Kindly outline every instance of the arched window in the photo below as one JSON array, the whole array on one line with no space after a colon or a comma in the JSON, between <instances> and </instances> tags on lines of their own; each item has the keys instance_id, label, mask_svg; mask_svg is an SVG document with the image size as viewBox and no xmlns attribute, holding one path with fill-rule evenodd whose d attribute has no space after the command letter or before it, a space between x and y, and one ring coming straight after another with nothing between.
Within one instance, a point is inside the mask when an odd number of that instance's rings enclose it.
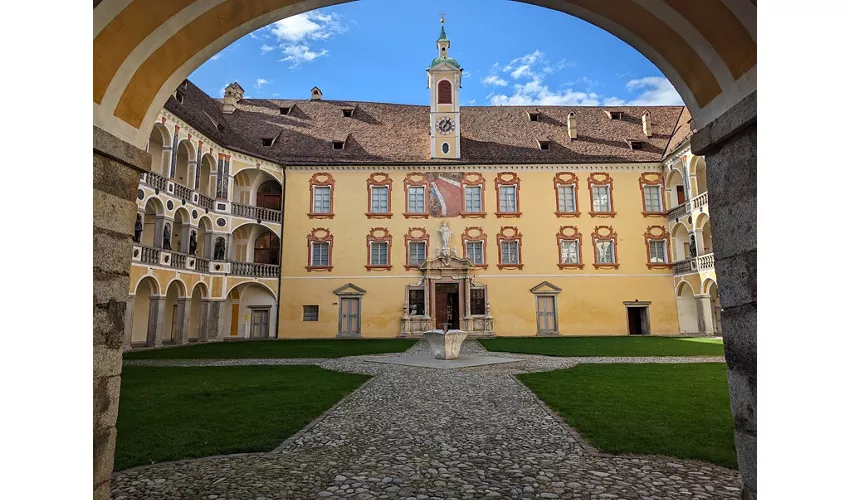
<instances>
[{"instance_id":1,"label":"arched window","mask_svg":"<svg viewBox=\"0 0 850 500\"><path fill-rule=\"evenodd\" d=\"M438 104L452 104L452 84L447 80L441 80L438 85Z\"/></svg>"},{"instance_id":2,"label":"arched window","mask_svg":"<svg viewBox=\"0 0 850 500\"><path fill-rule=\"evenodd\" d=\"M281 186L276 180L269 180L259 186L257 194L257 206L280 211L281 209Z\"/></svg>"},{"instance_id":3,"label":"arched window","mask_svg":"<svg viewBox=\"0 0 850 500\"><path fill-rule=\"evenodd\" d=\"M254 256L254 262L257 263L279 265L280 261L280 241L278 237L270 231L266 231L255 239Z\"/></svg>"}]
</instances>

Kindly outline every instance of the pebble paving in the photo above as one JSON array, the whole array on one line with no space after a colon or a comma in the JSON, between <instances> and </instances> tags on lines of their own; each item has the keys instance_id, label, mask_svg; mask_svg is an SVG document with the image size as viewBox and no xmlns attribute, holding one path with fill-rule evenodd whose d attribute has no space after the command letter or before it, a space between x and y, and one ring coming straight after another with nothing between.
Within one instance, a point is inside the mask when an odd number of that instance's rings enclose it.
<instances>
[{"instance_id":1,"label":"pebble paving","mask_svg":"<svg viewBox=\"0 0 850 500\"><path fill-rule=\"evenodd\" d=\"M739 472L710 464L661 457L604 455L582 443L573 430L549 411L511 374L567 368L582 363L640 362L723 362L723 357L587 358L566 358L486 352L478 342L466 341L462 353L523 358L519 362L451 370L441 370L366 362L354 357L333 359L255 360L135 360L127 364L182 366L250 364L314 364L332 370L372 374L377 376L323 416L316 424L290 439L274 452L233 455L171 462L119 471L112 476L112 500L147 499L373 499L429 500L434 499L640 499L644 500L740 498ZM405 354L426 354L429 346L421 341Z\"/></svg>"}]
</instances>

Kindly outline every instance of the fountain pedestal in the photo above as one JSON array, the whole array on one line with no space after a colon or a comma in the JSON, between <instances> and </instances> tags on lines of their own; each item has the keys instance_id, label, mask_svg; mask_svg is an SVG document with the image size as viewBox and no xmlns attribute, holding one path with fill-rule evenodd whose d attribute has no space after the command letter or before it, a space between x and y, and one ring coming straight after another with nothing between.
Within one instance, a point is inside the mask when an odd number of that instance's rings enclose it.
<instances>
[{"instance_id":1,"label":"fountain pedestal","mask_svg":"<svg viewBox=\"0 0 850 500\"><path fill-rule=\"evenodd\" d=\"M467 332L459 330L449 330L446 332L439 330L432 330L424 333L423 336L430 344L431 350L436 359L447 360L453 360L457 359L463 342L467 336Z\"/></svg>"}]
</instances>

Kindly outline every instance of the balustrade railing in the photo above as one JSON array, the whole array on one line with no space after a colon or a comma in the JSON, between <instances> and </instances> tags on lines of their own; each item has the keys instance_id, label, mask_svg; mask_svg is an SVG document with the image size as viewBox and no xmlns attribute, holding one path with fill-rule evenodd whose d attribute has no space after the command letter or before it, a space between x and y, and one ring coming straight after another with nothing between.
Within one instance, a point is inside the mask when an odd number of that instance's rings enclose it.
<instances>
[{"instance_id":1,"label":"balustrade railing","mask_svg":"<svg viewBox=\"0 0 850 500\"><path fill-rule=\"evenodd\" d=\"M195 269L196 271L201 272L205 272L203 273L209 272L209 260L200 258L196 258Z\"/></svg>"},{"instance_id":2,"label":"balustrade railing","mask_svg":"<svg viewBox=\"0 0 850 500\"><path fill-rule=\"evenodd\" d=\"M691 206L689 202L684 203L671 209L668 213L668 220L675 220L689 215L691 210Z\"/></svg>"},{"instance_id":3,"label":"balustrade railing","mask_svg":"<svg viewBox=\"0 0 850 500\"><path fill-rule=\"evenodd\" d=\"M146 183L152 188L160 190L165 191L167 186L167 179L160 175L153 172L147 172L146 175Z\"/></svg>"},{"instance_id":4,"label":"balustrade railing","mask_svg":"<svg viewBox=\"0 0 850 500\"><path fill-rule=\"evenodd\" d=\"M170 266L174 268L181 268L181 269L186 267L186 258L187 258L186 254L177 253L172 251L171 257Z\"/></svg>"},{"instance_id":5,"label":"balustrade railing","mask_svg":"<svg viewBox=\"0 0 850 500\"><path fill-rule=\"evenodd\" d=\"M144 247L144 245L141 249L141 262L151 264L158 264L160 256L160 249L151 247Z\"/></svg>"},{"instance_id":6,"label":"balustrade railing","mask_svg":"<svg viewBox=\"0 0 850 500\"><path fill-rule=\"evenodd\" d=\"M709 270L714 269L714 256L712 252L708 254L703 255L696 257L697 265L697 269L701 271L705 271Z\"/></svg>"},{"instance_id":7,"label":"balustrade railing","mask_svg":"<svg viewBox=\"0 0 850 500\"><path fill-rule=\"evenodd\" d=\"M197 205L202 208L209 210L213 210L214 203L214 199L207 196L199 193L198 197L198 201Z\"/></svg>"},{"instance_id":8,"label":"balustrade railing","mask_svg":"<svg viewBox=\"0 0 850 500\"><path fill-rule=\"evenodd\" d=\"M174 185L174 196L183 200L192 201L192 190L186 187L176 183Z\"/></svg>"},{"instance_id":9,"label":"balustrade railing","mask_svg":"<svg viewBox=\"0 0 850 500\"><path fill-rule=\"evenodd\" d=\"M694 209L698 209L702 207L707 205L708 201L708 193L706 192L701 194L694 198L692 202Z\"/></svg>"},{"instance_id":10,"label":"balustrade railing","mask_svg":"<svg viewBox=\"0 0 850 500\"><path fill-rule=\"evenodd\" d=\"M281 212L277 210L253 206L243 205L235 203L231 203L233 216L243 217L256 220L260 220L281 223Z\"/></svg>"},{"instance_id":11,"label":"balustrade railing","mask_svg":"<svg viewBox=\"0 0 850 500\"><path fill-rule=\"evenodd\" d=\"M230 271L230 275L251 276L258 277L277 278L280 274L280 266L267 264L255 263L231 262Z\"/></svg>"},{"instance_id":12,"label":"balustrade railing","mask_svg":"<svg viewBox=\"0 0 850 500\"><path fill-rule=\"evenodd\" d=\"M676 262L673 265L673 275L684 274L696 271L697 267L696 259L692 258Z\"/></svg>"}]
</instances>

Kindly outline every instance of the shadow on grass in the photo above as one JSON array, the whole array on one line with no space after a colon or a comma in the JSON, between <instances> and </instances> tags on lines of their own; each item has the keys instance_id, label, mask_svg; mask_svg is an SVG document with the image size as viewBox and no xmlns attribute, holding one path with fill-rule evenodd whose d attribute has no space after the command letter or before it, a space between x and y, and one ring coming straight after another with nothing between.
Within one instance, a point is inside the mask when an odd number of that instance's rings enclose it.
<instances>
[{"instance_id":1,"label":"shadow on grass","mask_svg":"<svg viewBox=\"0 0 850 500\"><path fill-rule=\"evenodd\" d=\"M634 357L657 356L724 356L723 344L721 339L667 337L654 337L650 336L640 337L613 336L611 337L550 337L544 338L534 337L481 339L480 343L489 351L569 357Z\"/></svg>"},{"instance_id":2,"label":"shadow on grass","mask_svg":"<svg viewBox=\"0 0 850 500\"><path fill-rule=\"evenodd\" d=\"M347 356L404 352L416 343L416 339L301 339L289 340L232 341L200 344L169 348L126 352L123 359L251 359L274 358L335 358Z\"/></svg>"}]
</instances>

